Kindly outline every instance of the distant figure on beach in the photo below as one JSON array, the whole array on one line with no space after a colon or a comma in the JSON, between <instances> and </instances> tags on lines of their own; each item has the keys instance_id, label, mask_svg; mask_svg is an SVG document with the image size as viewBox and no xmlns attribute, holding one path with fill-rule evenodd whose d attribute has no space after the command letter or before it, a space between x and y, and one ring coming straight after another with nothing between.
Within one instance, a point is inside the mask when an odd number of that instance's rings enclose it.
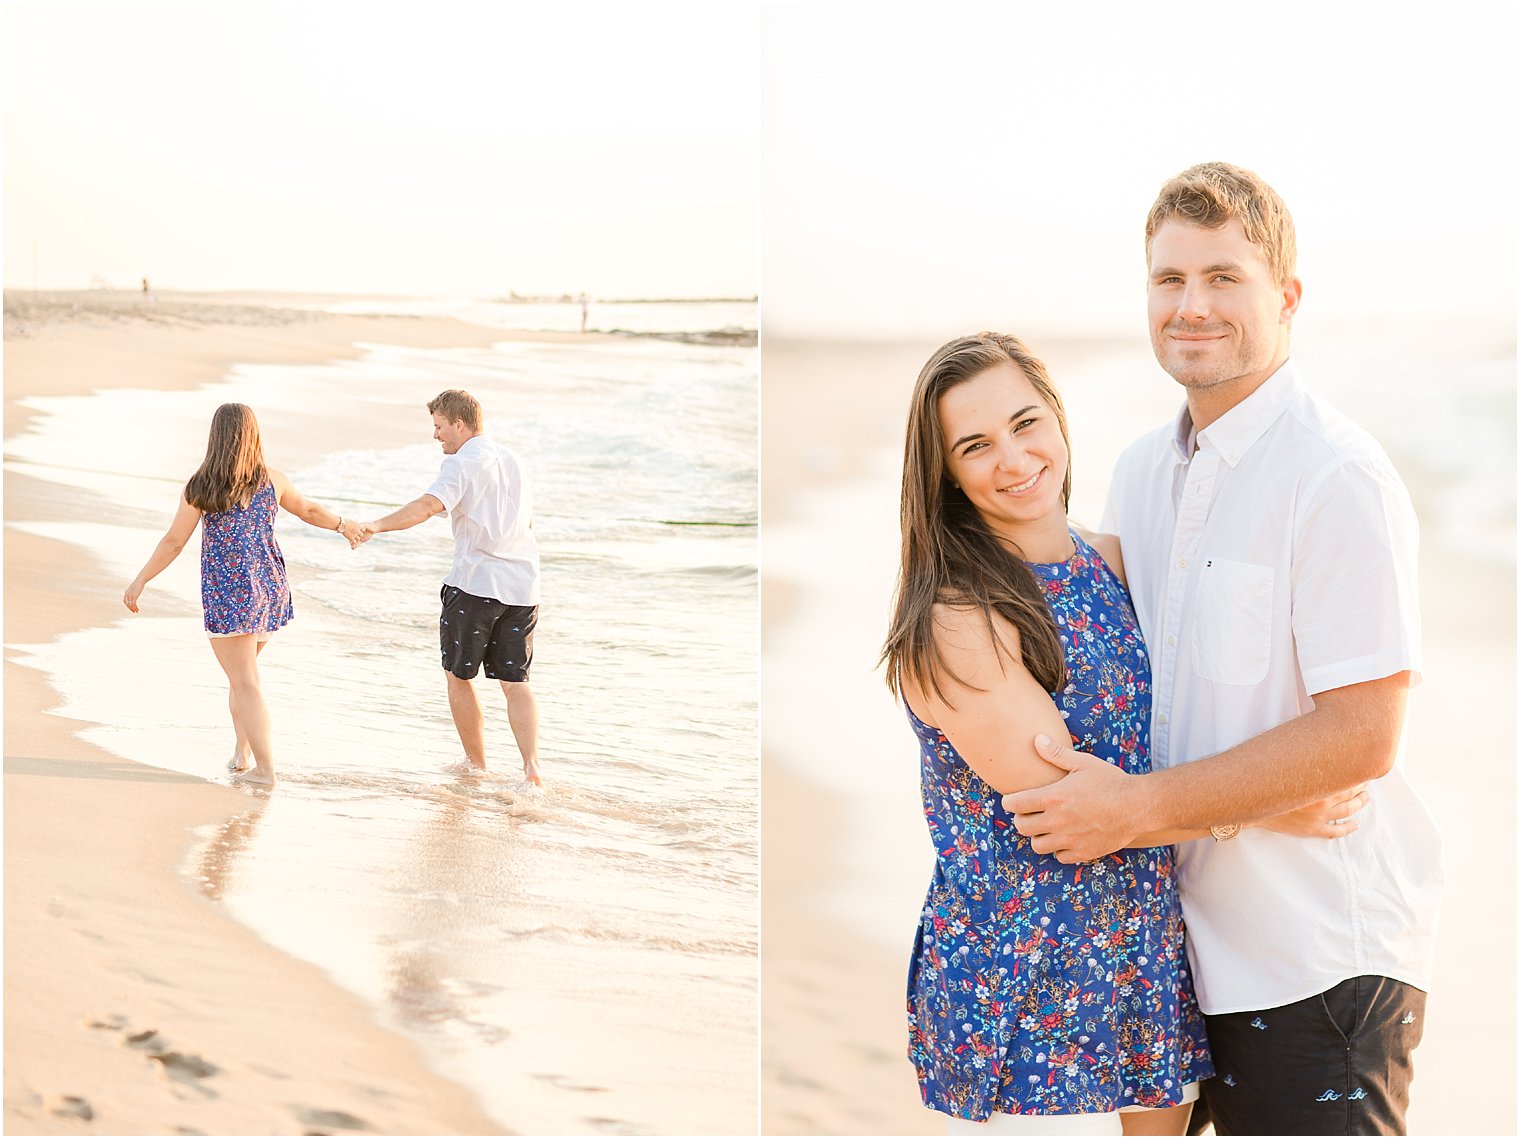
<instances>
[{"instance_id":1,"label":"distant figure on beach","mask_svg":"<svg viewBox=\"0 0 1520 1139\"><path fill-rule=\"evenodd\" d=\"M227 767L235 781L272 787L275 782L269 715L261 687L257 659L274 633L294 618L284 559L271 528L278 509L283 508L310 525L340 532L354 549L362 540L359 524L303 497L284 474L266 466L256 417L246 404L222 404L213 415L205 460L185 485L174 519L156 549L123 594L124 605L135 614L144 587L174 561L201 523L201 588L205 628L215 657L230 683L229 702L236 743Z\"/></svg>"},{"instance_id":2,"label":"distant figure on beach","mask_svg":"<svg viewBox=\"0 0 1520 1139\"><path fill-rule=\"evenodd\" d=\"M465 754L455 770L476 775L486 770L483 711L472 681L483 667L488 678L499 681L506 697L508 718L529 784L543 785L538 762L538 712L529 679L539 601L539 554L532 526L532 501L521 467L513 453L484 433L481 406L469 392L447 389L427 404L444 457L437 480L421 496L387 516L361 526L362 541L380 533L411 528L440 513L449 512L455 541L453 564L441 587L440 644L450 709Z\"/></svg>"},{"instance_id":3,"label":"distant figure on beach","mask_svg":"<svg viewBox=\"0 0 1520 1139\"><path fill-rule=\"evenodd\" d=\"M147 278L143 276L141 283L141 289L142 293L146 298L149 294L149 282Z\"/></svg>"},{"instance_id":4,"label":"distant figure on beach","mask_svg":"<svg viewBox=\"0 0 1520 1139\"><path fill-rule=\"evenodd\" d=\"M1145 224L1150 328L1156 360L1186 391L1178 416L1129 446L1115 468L1103 529L1117 535L1153 672L1152 774L1130 775L1072 748L1064 732L1038 750L1068 775L1050 785L1005 796L1004 805L1035 849L1074 864L1102 858L1145 832L1204 826L1213 837L1178 844L1177 873L1196 984L1218 1077L1205 1082L1193 1134L1211 1119L1218 1135L1404 1134L1413 1050L1422 1037L1441 881L1439 835L1398 764L1407 694L1421 671L1415 510L1400 478L1377 441L1311 392L1289 354L1290 331L1301 299L1293 221L1280 196L1256 174L1226 163L1203 163L1163 185ZM1342 838L1316 843L1241 825L1317 800L1346 803L1327 823Z\"/></svg>"},{"instance_id":5,"label":"distant figure on beach","mask_svg":"<svg viewBox=\"0 0 1520 1139\"><path fill-rule=\"evenodd\" d=\"M583 334L587 331L589 308L589 298L584 292L579 295L578 300L581 314L580 319L580 330Z\"/></svg>"}]
</instances>

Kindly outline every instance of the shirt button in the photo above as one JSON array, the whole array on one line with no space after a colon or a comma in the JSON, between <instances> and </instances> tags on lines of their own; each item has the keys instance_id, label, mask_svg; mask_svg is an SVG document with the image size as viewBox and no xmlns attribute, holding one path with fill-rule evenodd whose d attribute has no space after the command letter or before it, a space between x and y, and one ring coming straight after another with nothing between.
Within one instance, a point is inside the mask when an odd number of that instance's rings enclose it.
<instances>
[{"instance_id":1,"label":"shirt button","mask_svg":"<svg viewBox=\"0 0 1520 1139\"><path fill-rule=\"evenodd\" d=\"M1169 647L1175 647L1177 643L1176 637L1172 635L1167 635L1166 642Z\"/></svg>"},{"instance_id":2,"label":"shirt button","mask_svg":"<svg viewBox=\"0 0 1520 1139\"><path fill-rule=\"evenodd\" d=\"M1188 560L1186 556L1183 556L1178 558L1177 564L1179 568L1187 568L1188 564Z\"/></svg>"},{"instance_id":3,"label":"shirt button","mask_svg":"<svg viewBox=\"0 0 1520 1139\"><path fill-rule=\"evenodd\" d=\"M1168 723L1168 716L1164 713L1159 713L1156 718L1158 723L1164 725Z\"/></svg>"}]
</instances>

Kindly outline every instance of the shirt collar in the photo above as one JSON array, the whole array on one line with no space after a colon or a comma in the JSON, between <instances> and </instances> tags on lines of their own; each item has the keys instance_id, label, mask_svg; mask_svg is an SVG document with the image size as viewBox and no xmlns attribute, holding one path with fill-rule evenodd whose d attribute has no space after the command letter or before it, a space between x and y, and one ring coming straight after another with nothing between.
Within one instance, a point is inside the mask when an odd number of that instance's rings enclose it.
<instances>
[{"instance_id":1,"label":"shirt collar","mask_svg":"<svg viewBox=\"0 0 1520 1139\"><path fill-rule=\"evenodd\" d=\"M1186 402L1179 412L1172 441L1174 451L1179 461L1188 462L1196 446L1209 446L1233 467L1304 390L1294 363L1288 359L1250 395L1201 432L1196 431Z\"/></svg>"}]
</instances>

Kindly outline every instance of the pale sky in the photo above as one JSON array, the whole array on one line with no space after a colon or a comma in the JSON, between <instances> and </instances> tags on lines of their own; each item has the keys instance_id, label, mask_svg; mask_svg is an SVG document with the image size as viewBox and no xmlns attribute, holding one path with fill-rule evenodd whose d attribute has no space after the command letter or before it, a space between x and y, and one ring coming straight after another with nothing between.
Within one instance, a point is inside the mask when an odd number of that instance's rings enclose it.
<instances>
[{"instance_id":1,"label":"pale sky","mask_svg":"<svg viewBox=\"0 0 1520 1139\"><path fill-rule=\"evenodd\" d=\"M1305 296L1300 321L1500 319L1512 329L1516 307L1516 28L1513 4L1178 3L1139 0L1122 4L771 4L764 12L765 111L763 241L765 325L769 333L941 338L977 327L1144 333L1144 217L1162 182L1197 161L1223 160L1255 170L1280 192L1296 219Z\"/></svg>"},{"instance_id":2,"label":"pale sky","mask_svg":"<svg viewBox=\"0 0 1520 1139\"><path fill-rule=\"evenodd\" d=\"M95 279L133 288L144 274L159 288L253 288L488 296L585 290L599 296L752 295L758 288L759 8L749 4L380 0L102 2L7 0L4 4L4 266L6 287L85 288Z\"/></svg>"}]
</instances>

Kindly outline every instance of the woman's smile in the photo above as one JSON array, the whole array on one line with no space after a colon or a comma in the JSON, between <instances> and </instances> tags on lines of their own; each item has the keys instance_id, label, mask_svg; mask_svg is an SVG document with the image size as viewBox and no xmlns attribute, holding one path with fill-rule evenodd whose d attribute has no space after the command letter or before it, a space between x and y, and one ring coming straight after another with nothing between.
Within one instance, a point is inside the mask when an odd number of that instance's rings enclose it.
<instances>
[{"instance_id":1,"label":"woman's smile","mask_svg":"<svg viewBox=\"0 0 1520 1139\"><path fill-rule=\"evenodd\" d=\"M1042 480L1049 467L1043 467L1032 476L1023 482L998 488L998 493L1013 496L1020 496L1034 489Z\"/></svg>"}]
</instances>

